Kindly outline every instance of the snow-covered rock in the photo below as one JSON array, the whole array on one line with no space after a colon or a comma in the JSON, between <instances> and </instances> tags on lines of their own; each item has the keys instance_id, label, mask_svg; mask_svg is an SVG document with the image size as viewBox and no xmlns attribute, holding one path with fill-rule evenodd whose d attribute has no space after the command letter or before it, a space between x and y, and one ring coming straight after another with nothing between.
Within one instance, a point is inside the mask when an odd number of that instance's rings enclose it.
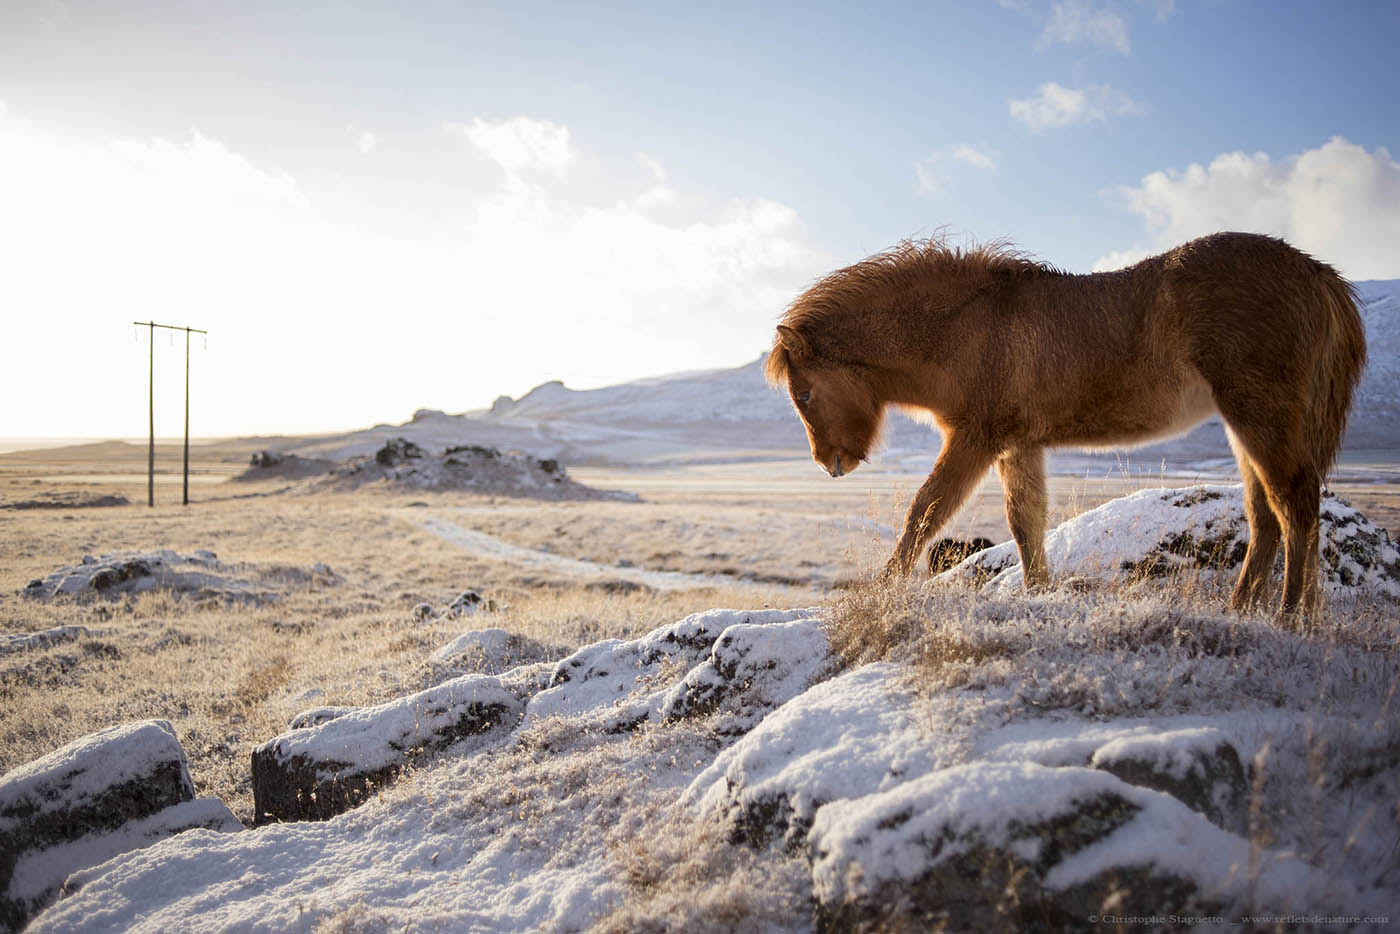
<instances>
[{"instance_id":1,"label":"snow-covered rock","mask_svg":"<svg viewBox=\"0 0 1400 934\"><path fill-rule=\"evenodd\" d=\"M819 929L829 931L943 926L950 930L1081 929L1109 907L1117 915L1213 915L1226 907L1237 908L1251 895L1255 909L1280 910L1334 900L1343 905L1348 895L1301 861L1285 855L1251 852L1251 842L1223 831L1169 795L1132 786L1105 772L1077 767L1049 768L1031 763L978 763L943 769L868 796L834 802L818 810L810 836Z\"/></svg>"},{"instance_id":2,"label":"snow-covered rock","mask_svg":"<svg viewBox=\"0 0 1400 934\"><path fill-rule=\"evenodd\" d=\"M1165 792L1183 802L1218 826L1241 835L1247 830L1246 800L1248 791L1245 774L1237 750L1218 729L1203 727L1124 737L1105 744L1095 751L1090 761L1092 767L1104 770L1132 784Z\"/></svg>"},{"instance_id":3,"label":"snow-covered rock","mask_svg":"<svg viewBox=\"0 0 1400 934\"><path fill-rule=\"evenodd\" d=\"M835 668L822 621L813 617L782 622L742 623L728 627L715 642L707 659L695 667L661 700L661 721L672 722L688 717L709 715L723 709L725 714L713 726L721 734L740 735L752 729L771 710L777 708L827 676Z\"/></svg>"},{"instance_id":4,"label":"snow-covered rock","mask_svg":"<svg viewBox=\"0 0 1400 934\"><path fill-rule=\"evenodd\" d=\"M1189 573L1204 581L1224 576L1231 581L1242 564L1249 536L1241 485L1203 485L1186 488L1141 490L1080 514L1048 532L1044 543L1052 575L1094 578L1106 581ZM1325 591L1335 599L1375 594L1400 599L1400 552L1387 534L1347 502L1329 492L1324 495L1321 508L1321 579ZM975 554L934 579L979 583L992 592L1012 592L1023 584L1016 543L1006 542Z\"/></svg>"},{"instance_id":5,"label":"snow-covered rock","mask_svg":"<svg viewBox=\"0 0 1400 934\"><path fill-rule=\"evenodd\" d=\"M281 566L230 565L220 561L214 552L204 549L185 555L169 549L149 552L117 552L99 556L87 555L77 564L60 568L44 578L32 580L22 592L26 597L46 601L58 598L82 599L97 598L114 599L130 595L159 591L199 600L219 600L238 603L264 603L274 600L288 585L301 586L334 583L339 579L328 566L319 563L310 569Z\"/></svg>"},{"instance_id":6,"label":"snow-covered rock","mask_svg":"<svg viewBox=\"0 0 1400 934\"><path fill-rule=\"evenodd\" d=\"M812 618L813 610L771 610L753 611L711 610L662 627L636 640L607 640L579 650L557 664L550 688L536 695L527 706L525 724L531 724L544 717L589 714L601 729L619 731L633 728L645 722L660 722L668 708L676 718L687 703L684 686L667 684L667 674L679 678L709 656L722 634L736 626L754 626L757 630L737 633L734 643L721 652L722 659L705 675L697 675L696 688L704 681L715 699L730 694L741 707L743 687L718 688L727 670L741 680L751 680L757 668L740 670L739 658L754 652L754 643L793 635L790 631L775 629L775 625ZM813 653L805 651L792 660L800 669L794 679L799 682L816 664ZM763 680L779 692L788 672L782 670ZM760 646L753 660L759 665L773 656ZM809 626L801 631L819 638L825 655L825 637ZM761 705L759 696L750 699Z\"/></svg>"},{"instance_id":7,"label":"snow-covered rock","mask_svg":"<svg viewBox=\"0 0 1400 934\"><path fill-rule=\"evenodd\" d=\"M214 798L196 800L185 754L167 720L153 720L112 727L82 738L0 777L0 926L16 929L32 914L50 901L70 873L195 826L227 831L243 829L225 805Z\"/></svg>"},{"instance_id":8,"label":"snow-covered rock","mask_svg":"<svg viewBox=\"0 0 1400 934\"><path fill-rule=\"evenodd\" d=\"M394 437L389 439L370 456L354 457L321 476L307 481L299 487L303 492L350 491L369 486L400 490L459 490L507 496L550 499L637 499L633 494L594 489L572 480L557 459L536 457L479 445L452 445L434 455L405 437Z\"/></svg>"},{"instance_id":9,"label":"snow-covered rock","mask_svg":"<svg viewBox=\"0 0 1400 934\"><path fill-rule=\"evenodd\" d=\"M382 705L350 710L274 738L256 747L252 755L252 778L256 822L323 820L363 803L378 788L394 780L405 766L426 754L457 746L459 752L482 748L504 738L523 710L520 699L491 676L466 676Z\"/></svg>"},{"instance_id":10,"label":"snow-covered rock","mask_svg":"<svg viewBox=\"0 0 1400 934\"><path fill-rule=\"evenodd\" d=\"M915 701L897 665L878 663L850 671L816 685L769 715L751 732L719 754L690 784L681 803L726 822L732 839L761 847L778 838L788 849L802 850L816 809L829 801L870 794L929 771L938 759L937 746L911 713Z\"/></svg>"}]
</instances>

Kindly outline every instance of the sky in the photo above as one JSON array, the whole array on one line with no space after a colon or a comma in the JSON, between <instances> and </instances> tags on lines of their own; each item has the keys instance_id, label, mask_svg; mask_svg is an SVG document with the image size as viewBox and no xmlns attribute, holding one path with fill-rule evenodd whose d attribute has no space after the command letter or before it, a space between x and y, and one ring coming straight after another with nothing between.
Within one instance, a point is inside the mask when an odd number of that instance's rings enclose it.
<instances>
[{"instance_id":1,"label":"sky","mask_svg":"<svg viewBox=\"0 0 1400 934\"><path fill-rule=\"evenodd\" d=\"M1381 2L1284 3L1237 0L1033 0L885 3L568 3L0 0L0 394L0 436L139 437L147 431L147 333L135 320L207 329L191 344L191 432L198 437L327 431L406 421L418 408L469 411L555 378L580 389L671 372L746 364L764 350L784 306L820 275L911 237L943 235L958 244L1002 240L1072 273L1114 268L1216 229L1253 230L1284 237L1358 280L1400 277L1400 4ZM183 425L184 336L156 332L156 434L178 436Z\"/></svg>"}]
</instances>

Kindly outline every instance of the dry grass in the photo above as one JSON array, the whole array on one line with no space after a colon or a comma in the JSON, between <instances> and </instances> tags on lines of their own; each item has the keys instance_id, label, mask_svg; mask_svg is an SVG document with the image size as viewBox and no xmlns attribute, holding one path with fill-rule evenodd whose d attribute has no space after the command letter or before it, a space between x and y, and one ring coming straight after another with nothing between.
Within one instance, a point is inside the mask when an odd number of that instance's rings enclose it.
<instances>
[{"instance_id":1,"label":"dry grass","mask_svg":"<svg viewBox=\"0 0 1400 934\"><path fill-rule=\"evenodd\" d=\"M400 517L408 504L399 497L337 495L312 498L273 497L178 506L0 512L0 630L14 632L81 624L94 632L90 638L0 657L0 773L107 725L153 717L170 719L188 755L199 793L217 795L245 820L252 812L249 760L253 746L280 733L294 714L317 704L374 705L421 688L440 676L427 661L431 652L465 630L499 625L538 644L544 656L561 656L581 644L612 637L630 637L716 604L749 607L804 601L786 587L609 593L563 575L551 577L476 558ZM261 606L194 600L159 592L123 599L33 601L18 594L27 582L90 554L165 548L186 553L211 548L237 572L281 591L277 601ZM509 606L501 613L458 619L414 620L410 610L421 601L441 606L469 587ZM469 497L433 497L433 508L489 508L489 502ZM338 581L324 584L303 573L318 561L331 565ZM538 523L548 523L555 504L538 504ZM624 516L629 504L610 504Z\"/></svg>"}]
</instances>

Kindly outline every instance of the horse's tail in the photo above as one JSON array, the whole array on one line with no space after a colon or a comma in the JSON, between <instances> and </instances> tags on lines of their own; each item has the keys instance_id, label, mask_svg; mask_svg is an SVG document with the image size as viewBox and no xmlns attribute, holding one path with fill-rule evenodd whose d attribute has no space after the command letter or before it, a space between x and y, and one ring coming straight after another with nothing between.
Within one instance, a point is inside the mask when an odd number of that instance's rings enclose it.
<instances>
[{"instance_id":1,"label":"horse's tail","mask_svg":"<svg viewBox=\"0 0 1400 934\"><path fill-rule=\"evenodd\" d=\"M1312 435L1315 441L1316 466L1321 477L1325 477L1335 462L1345 430L1353 392L1365 367L1367 355L1364 324L1359 309L1359 295L1354 287L1329 266L1323 265L1320 271L1320 297L1325 311L1322 324L1322 351L1310 416Z\"/></svg>"}]
</instances>

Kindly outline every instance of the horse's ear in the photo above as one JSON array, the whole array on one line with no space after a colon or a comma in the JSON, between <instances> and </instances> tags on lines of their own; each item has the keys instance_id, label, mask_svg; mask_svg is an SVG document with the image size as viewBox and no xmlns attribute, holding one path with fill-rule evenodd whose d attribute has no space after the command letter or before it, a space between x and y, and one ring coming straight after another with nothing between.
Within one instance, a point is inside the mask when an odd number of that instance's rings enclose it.
<instances>
[{"instance_id":1,"label":"horse's ear","mask_svg":"<svg viewBox=\"0 0 1400 934\"><path fill-rule=\"evenodd\" d=\"M779 324L777 328L780 343L792 354L799 357L812 357L812 350L807 340L797 331L790 326Z\"/></svg>"}]
</instances>

